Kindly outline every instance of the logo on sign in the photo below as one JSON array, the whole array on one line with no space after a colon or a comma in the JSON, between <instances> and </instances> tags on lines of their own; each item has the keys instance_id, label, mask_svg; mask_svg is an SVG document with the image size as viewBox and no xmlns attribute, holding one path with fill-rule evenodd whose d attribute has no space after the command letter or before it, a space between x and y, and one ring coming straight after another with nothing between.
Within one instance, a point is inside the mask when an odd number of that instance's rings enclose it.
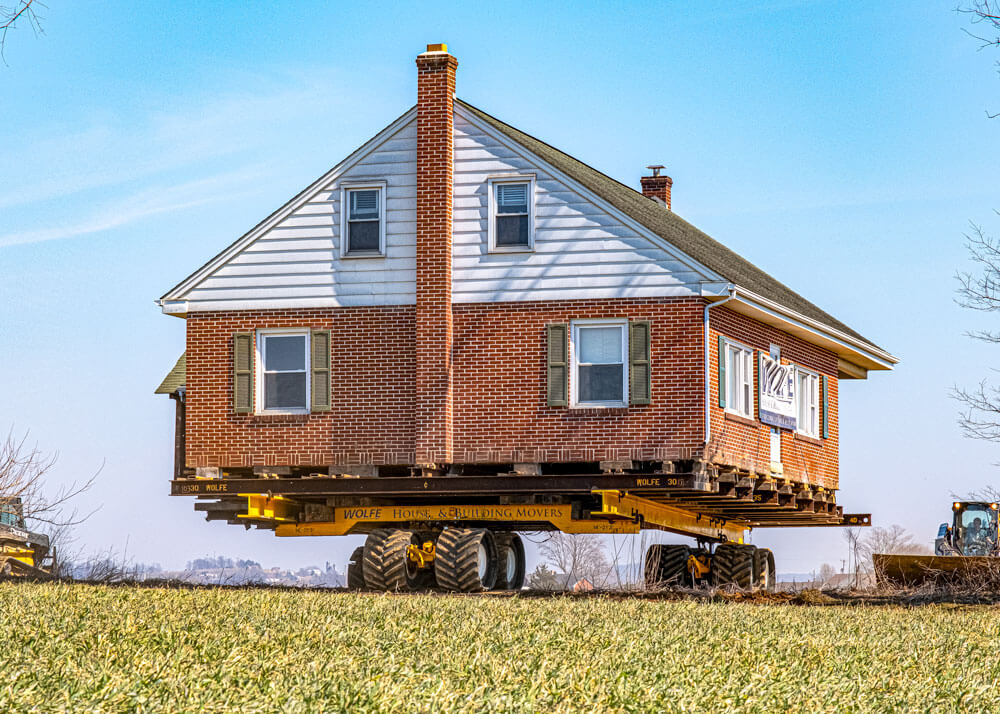
<instances>
[{"instance_id":1,"label":"logo on sign","mask_svg":"<svg viewBox=\"0 0 1000 714\"><path fill-rule=\"evenodd\" d=\"M792 367L783 365L769 356L761 354L760 369L760 396L759 417L761 422L781 428L792 430L796 429L796 415L794 397L795 381Z\"/></svg>"}]
</instances>

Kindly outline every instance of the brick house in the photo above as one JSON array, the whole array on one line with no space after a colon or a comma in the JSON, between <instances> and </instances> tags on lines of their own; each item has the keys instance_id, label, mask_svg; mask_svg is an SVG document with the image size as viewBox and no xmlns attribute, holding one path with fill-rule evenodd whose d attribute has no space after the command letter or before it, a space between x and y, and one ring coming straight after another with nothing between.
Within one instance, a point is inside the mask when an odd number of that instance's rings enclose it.
<instances>
[{"instance_id":1,"label":"brick house","mask_svg":"<svg viewBox=\"0 0 1000 714\"><path fill-rule=\"evenodd\" d=\"M159 390L178 399L178 475L238 476L253 473L377 476L520 473L535 474L683 468L780 479L832 492L838 488L838 382L893 368L896 358L679 217L671 207L671 180L656 167L637 191L455 97L457 60L440 44L417 56L417 103L373 138L160 298L162 312L187 319L186 352Z\"/></svg>"}]
</instances>

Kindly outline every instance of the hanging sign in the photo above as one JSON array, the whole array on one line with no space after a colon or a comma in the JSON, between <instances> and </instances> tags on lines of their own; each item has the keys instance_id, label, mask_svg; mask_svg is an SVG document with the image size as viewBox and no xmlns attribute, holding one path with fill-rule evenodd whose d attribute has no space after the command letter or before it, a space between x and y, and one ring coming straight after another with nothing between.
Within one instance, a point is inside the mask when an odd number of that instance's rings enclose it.
<instances>
[{"instance_id":1,"label":"hanging sign","mask_svg":"<svg viewBox=\"0 0 1000 714\"><path fill-rule=\"evenodd\" d=\"M795 381L792 366L784 366L778 361L767 355L761 354L760 363L760 385L759 418L761 422L774 426L791 430L796 429L796 414L794 398Z\"/></svg>"}]
</instances>

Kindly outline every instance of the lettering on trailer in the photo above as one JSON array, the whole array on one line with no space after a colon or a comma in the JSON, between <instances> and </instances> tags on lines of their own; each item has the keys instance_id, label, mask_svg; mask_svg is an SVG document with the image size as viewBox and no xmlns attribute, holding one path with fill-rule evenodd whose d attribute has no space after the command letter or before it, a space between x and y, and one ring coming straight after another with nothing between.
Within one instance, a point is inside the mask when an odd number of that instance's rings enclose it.
<instances>
[{"instance_id":1,"label":"lettering on trailer","mask_svg":"<svg viewBox=\"0 0 1000 714\"><path fill-rule=\"evenodd\" d=\"M382 521L443 521L466 520L509 520L544 521L566 517L566 507L534 506L445 506L435 507L413 506L355 507L337 509L337 520Z\"/></svg>"},{"instance_id":2,"label":"lettering on trailer","mask_svg":"<svg viewBox=\"0 0 1000 714\"><path fill-rule=\"evenodd\" d=\"M797 427L794 395L795 389L794 368L782 364L768 355L760 354L760 387L759 418L761 422L781 428L793 430Z\"/></svg>"}]
</instances>

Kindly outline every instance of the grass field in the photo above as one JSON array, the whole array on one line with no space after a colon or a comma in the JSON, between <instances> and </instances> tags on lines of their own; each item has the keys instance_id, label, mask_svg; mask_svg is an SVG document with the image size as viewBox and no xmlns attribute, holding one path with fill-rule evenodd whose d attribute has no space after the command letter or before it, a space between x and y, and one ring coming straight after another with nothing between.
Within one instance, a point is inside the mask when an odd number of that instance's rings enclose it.
<instances>
[{"instance_id":1,"label":"grass field","mask_svg":"<svg viewBox=\"0 0 1000 714\"><path fill-rule=\"evenodd\" d=\"M281 590L185 590L52 584L0 584L0 711L521 711L528 712L591 711L1000 711L1000 609L985 606L865 607L815 607L627 599L361 595Z\"/></svg>"}]
</instances>

